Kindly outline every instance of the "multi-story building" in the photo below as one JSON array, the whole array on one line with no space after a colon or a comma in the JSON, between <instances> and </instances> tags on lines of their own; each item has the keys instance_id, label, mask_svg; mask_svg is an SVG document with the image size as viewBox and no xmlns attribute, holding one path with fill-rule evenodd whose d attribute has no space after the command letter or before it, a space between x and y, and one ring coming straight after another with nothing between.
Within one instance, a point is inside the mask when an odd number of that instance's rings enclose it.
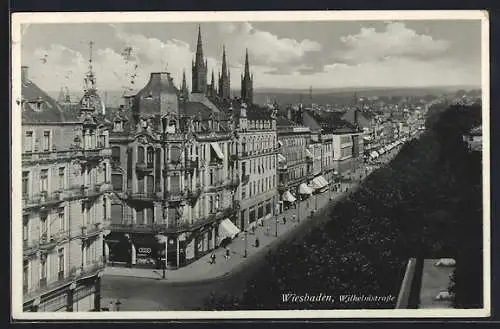
<instances>
[{"instance_id":1,"label":"multi-story building","mask_svg":"<svg viewBox=\"0 0 500 329\"><path fill-rule=\"evenodd\" d=\"M237 230L229 219L234 217L233 196L238 186L238 175L230 161L230 150L236 141L229 118L212 103L205 94L197 91L189 95L189 101L181 98L169 73L152 73L148 84L134 96L132 101L113 117L114 129L110 136L113 153L113 185L116 195L112 208L111 235L106 237L110 260L114 263L124 263L130 265L161 267L164 263L165 253L167 266L176 268L195 260L216 247L226 237L233 237ZM203 56L197 56L193 74L204 74L196 65L203 63ZM195 76L193 81L204 80Z\"/></svg>"},{"instance_id":2,"label":"multi-story building","mask_svg":"<svg viewBox=\"0 0 500 329\"><path fill-rule=\"evenodd\" d=\"M308 148L311 138L311 133L310 128L296 123L294 115L297 113L288 108L287 116L281 116L277 118L278 154L278 190L281 200L285 202L284 207L288 206L296 200L300 193L299 186L308 187L308 181L312 178L313 156Z\"/></svg>"},{"instance_id":3,"label":"multi-story building","mask_svg":"<svg viewBox=\"0 0 500 329\"><path fill-rule=\"evenodd\" d=\"M203 45L199 29L196 53L192 68L192 90L189 95L184 77L180 92L176 87L169 73L152 73L148 84L135 95L126 96L123 108L111 117L114 127L110 135L113 157L113 169L112 178L115 195L112 206L111 234L106 237L106 251L112 264L122 263L131 266L146 266L161 267L166 263L168 267L176 268L193 261L222 244L225 239L234 237L241 229L246 229L271 213L273 206L277 202L276 151L277 146L276 123L271 110L259 107L251 103L253 91L247 55L246 60L245 97L238 100L229 99L229 74L224 50L222 73L217 94L214 80L207 86L207 62L203 55Z\"/></svg>"},{"instance_id":4,"label":"multi-story building","mask_svg":"<svg viewBox=\"0 0 500 329\"><path fill-rule=\"evenodd\" d=\"M234 155L235 163L240 172L241 183L235 200L239 207L239 214L236 224L242 231L254 225L260 221L273 215L278 200L277 193L278 182L277 171L278 162L277 151L278 146L275 113L265 108L261 108L253 104L242 101L240 105L240 110L235 113L235 132L238 140Z\"/></svg>"},{"instance_id":5,"label":"multi-story building","mask_svg":"<svg viewBox=\"0 0 500 329\"><path fill-rule=\"evenodd\" d=\"M79 311L100 310L100 274L104 266L103 251L103 229L109 217L110 204L109 193L110 169L109 160L111 153L109 148L108 127L97 113L96 107L100 102L94 86L95 80L91 67L86 77L87 86L77 112L63 112L62 108L33 82L29 80L27 67L22 67L22 98L20 102L22 110L22 134L23 138L22 159L23 256L23 311Z\"/></svg>"}]
</instances>

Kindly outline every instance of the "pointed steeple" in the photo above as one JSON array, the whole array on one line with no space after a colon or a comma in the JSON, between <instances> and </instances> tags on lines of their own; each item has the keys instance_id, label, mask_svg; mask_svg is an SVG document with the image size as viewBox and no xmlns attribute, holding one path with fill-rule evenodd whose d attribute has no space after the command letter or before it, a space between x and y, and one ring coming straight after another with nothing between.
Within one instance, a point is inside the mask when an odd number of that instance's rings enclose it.
<instances>
[{"instance_id":1,"label":"pointed steeple","mask_svg":"<svg viewBox=\"0 0 500 329\"><path fill-rule=\"evenodd\" d=\"M181 87L181 95L185 102L186 101L187 101L189 97L189 91L187 86L185 70L183 70L182 84Z\"/></svg>"},{"instance_id":2,"label":"pointed steeple","mask_svg":"<svg viewBox=\"0 0 500 329\"><path fill-rule=\"evenodd\" d=\"M223 46L223 50L222 67L222 75L227 75L227 69L226 56L225 45Z\"/></svg>"},{"instance_id":3,"label":"pointed steeple","mask_svg":"<svg viewBox=\"0 0 500 329\"><path fill-rule=\"evenodd\" d=\"M215 82L214 71L212 68L211 81L210 88L211 96L215 96L216 94L216 89Z\"/></svg>"},{"instance_id":4,"label":"pointed steeple","mask_svg":"<svg viewBox=\"0 0 500 329\"><path fill-rule=\"evenodd\" d=\"M245 60L245 64L244 75L242 76L241 87L241 98L248 104L252 104L253 100L253 73L251 76L250 72L248 56L248 49L246 49Z\"/></svg>"},{"instance_id":5,"label":"pointed steeple","mask_svg":"<svg viewBox=\"0 0 500 329\"><path fill-rule=\"evenodd\" d=\"M203 50L201 32L201 27L199 24L198 29L197 46L196 52L196 56L197 60L199 57L202 61L203 59Z\"/></svg>"},{"instance_id":6,"label":"pointed steeple","mask_svg":"<svg viewBox=\"0 0 500 329\"><path fill-rule=\"evenodd\" d=\"M223 98L224 99L229 99L230 97L230 78L228 70L226 55L226 51L225 46L223 46L222 65L221 72L219 78L219 88L218 93L219 97Z\"/></svg>"},{"instance_id":7,"label":"pointed steeple","mask_svg":"<svg viewBox=\"0 0 500 329\"><path fill-rule=\"evenodd\" d=\"M246 49L245 62L245 69L244 74L249 77L250 75L249 66L248 53L248 49Z\"/></svg>"},{"instance_id":8,"label":"pointed steeple","mask_svg":"<svg viewBox=\"0 0 500 329\"><path fill-rule=\"evenodd\" d=\"M203 55L203 51L201 31L201 27L199 24L198 29L198 33L196 51L194 62L192 68L192 93L206 93L207 87L207 62Z\"/></svg>"}]
</instances>

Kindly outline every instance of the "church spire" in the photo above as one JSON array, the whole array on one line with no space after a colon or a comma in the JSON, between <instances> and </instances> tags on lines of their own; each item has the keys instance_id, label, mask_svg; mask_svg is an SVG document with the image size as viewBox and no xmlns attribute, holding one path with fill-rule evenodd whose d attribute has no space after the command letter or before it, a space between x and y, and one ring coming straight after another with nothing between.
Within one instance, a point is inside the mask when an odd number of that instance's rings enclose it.
<instances>
[{"instance_id":1,"label":"church spire","mask_svg":"<svg viewBox=\"0 0 500 329\"><path fill-rule=\"evenodd\" d=\"M187 85L186 78L185 70L183 70L182 82L181 89L181 95L185 101L187 101L189 96L189 93Z\"/></svg>"},{"instance_id":2,"label":"church spire","mask_svg":"<svg viewBox=\"0 0 500 329\"><path fill-rule=\"evenodd\" d=\"M223 98L224 99L229 99L230 97L230 78L227 65L226 53L225 44L223 47L222 63L222 67L221 72L219 79L219 88L218 93L219 97Z\"/></svg>"},{"instance_id":3,"label":"church spire","mask_svg":"<svg viewBox=\"0 0 500 329\"><path fill-rule=\"evenodd\" d=\"M195 58L192 68L192 93L205 93L207 86L207 63L203 55L203 51L201 31L201 27L199 24L198 31L197 44Z\"/></svg>"},{"instance_id":4,"label":"church spire","mask_svg":"<svg viewBox=\"0 0 500 329\"><path fill-rule=\"evenodd\" d=\"M241 97L246 103L251 104L252 104L253 100L253 73L251 76L250 72L248 56L248 49L246 49L245 60L245 64L244 75L242 76L241 85Z\"/></svg>"}]
</instances>

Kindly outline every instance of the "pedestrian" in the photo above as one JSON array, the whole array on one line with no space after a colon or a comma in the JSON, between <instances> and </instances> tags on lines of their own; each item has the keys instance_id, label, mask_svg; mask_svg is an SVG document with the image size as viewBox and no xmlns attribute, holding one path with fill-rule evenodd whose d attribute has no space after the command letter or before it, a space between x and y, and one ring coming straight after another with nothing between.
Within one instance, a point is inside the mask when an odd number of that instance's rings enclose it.
<instances>
[{"instance_id":1,"label":"pedestrian","mask_svg":"<svg viewBox=\"0 0 500 329\"><path fill-rule=\"evenodd\" d=\"M283 224L286 224L286 218L287 217L283 216Z\"/></svg>"},{"instance_id":2,"label":"pedestrian","mask_svg":"<svg viewBox=\"0 0 500 329\"><path fill-rule=\"evenodd\" d=\"M226 248L226 252L225 255L226 259L229 259L230 257L230 250L227 246Z\"/></svg>"},{"instance_id":3,"label":"pedestrian","mask_svg":"<svg viewBox=\"0 0 500 329\"><path fill-rule=\"evenodd\" d=\"M256 228L254 224L251 229L252 229L252 233L255 234L255 232Z\"/></svg>"},{"instance_id":4,"label":"pedestrian","mask_svg":"<svg viewBox=\"0 0 500 329\"><path fill-rule=\"evenodd\" d=\"M293 217L293 222L296 222L296 215L293 215L292 219Z\"/></svg>"},{"instance_id":5,"label":"pedestrian","mask_svg":"<svg viewBox=\"0 0 500 329\"><path fill-rule=\"evenodd\" d=\"M266 225L266 235L269 235L270 233L270 227L268 222Z\"/></svg>"},{"instance_id":6,"label":"pedestrian","mask_svg":"<svg viewBox=\"0 0 500 329\"><path fill-rule=\"evenodd\" d=\"M108 310L111 311L115 311L115 306L114 301L110 301L109 304Z\"/></svg>"},{"instance_id":7,"label":"pedestrian","mask_svg":"<svg viewBox=\"0 0 500 329\"><path fill-rule=\"evenodd\" d=\"M255 247L259 247L260 243L259 238L256 238L255 241Z\"/></svg>"},{"instance_id":8,"label":"pedestrian","mask_svg":"<svg viewBox=\"0 0 500 329\"><path fill-rule=\"evenodd\" d=\"M216 262L216 258L215 251L213 251L210 257L211 260L211 264L215 264Z\"/></svg>"}]
</instances>

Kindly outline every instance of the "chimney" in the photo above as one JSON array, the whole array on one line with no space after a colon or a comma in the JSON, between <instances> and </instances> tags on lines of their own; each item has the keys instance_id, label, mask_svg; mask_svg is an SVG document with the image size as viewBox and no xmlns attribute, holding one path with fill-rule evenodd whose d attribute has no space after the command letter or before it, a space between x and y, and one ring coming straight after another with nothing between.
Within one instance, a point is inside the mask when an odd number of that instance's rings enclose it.
<instances>
[{"instance_id":1,"label":"chimney","mask_svg":"<svg viewBox=\"0 0 500 329\"><path fill-rule=\"evenodd\" d=\"M28 69L30 68L27 66L21 66L21 82L23 83L27 83L29 80Z\"/></svg>"}]
</instances>

